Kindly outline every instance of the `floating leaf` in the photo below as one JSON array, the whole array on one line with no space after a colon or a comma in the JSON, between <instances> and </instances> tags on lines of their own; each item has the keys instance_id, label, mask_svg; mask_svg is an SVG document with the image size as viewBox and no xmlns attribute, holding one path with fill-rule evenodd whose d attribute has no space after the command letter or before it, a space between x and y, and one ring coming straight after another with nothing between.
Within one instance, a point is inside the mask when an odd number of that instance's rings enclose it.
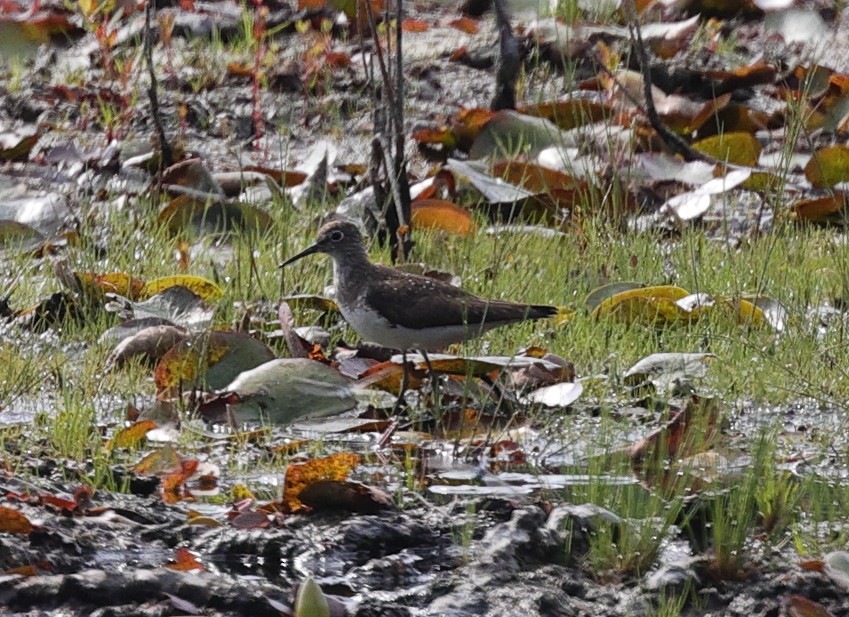
<instances>
[{"instance_id":1,"label":"floating leaf","mask_svg":"<svg viewBox=\"0 0 849 617\"><path fill-rule=\"evenodd\" d=\"M171 444L166 444L165 446L147 455L132 468L133 472L139 475L160 476L180 469L183 459L177 452Z\"/></svg>"},{"instance_id":2,"label":"floating leaf","mask_svg":"<svg viewBox=\"0 0 849 617\"><path fill-rule=\"evenodd\" d=\"M450 158L445 167L461 179L469 183L491 204L512 204L534 197L533 193L498 178L491 176L481 164L471 161L462 161Z\"/></svg>"},{"instance_id":3,"label":"floating leaf","mask_svg":"<svg viewBox=\"0 0 849 617\"><path fill-rule=\"evenodd\" d=\"M47 240L40 232L26 224L11 220L0 220L0 250L11 249L23 251L31 251L35 249Z\"/></svg>"},{"instance_id":4,"label":"floating leaf","mask_svg":"<svg viewBox=\"0 0 849 617\"><path fill-rule=\"evenodd\" d=\"M486 157L498 158L513 158L518 152L534 157L547 148L553 146L575 146L574 141L554 124L546 119L526 115L510 110L503 110L496 113L482 128L475 139L469 152L470 159L478 159Z\"/></svg>"},{"instance_id":5,"label":"floating leaf","mask_svg":"<svg viewBox=\"0 0 849 617\"><path fill-rule=\"evenodd\" d=\"M744 183L751 175L751 170L746 169L742 170L735 169L725 175L711 180L691 191L674 196L661 206L661 211L673 213L680 221L687 221L695 219L706 213L714 202L713 196L726 192Z\"/></svg>"},{"instance_id":6,"label":"floating leaf","mask_svg":"<svg viewBox=\"0 0 849 617\"><path fill-rule=\"evenodd\" d=\"M501 178L514 185L535 193L552 193L562 190L572 190L580 188L586 190L586 182L575 178L561 171L544 167L538 164L520 161L509 160L507 161L499 161L493 164L492 171L493 176Z\"/></svg>"},{"instance_id":7,"label":"floating leaf","mask_svg":"<svg viewBox=\"0 0 849 617\"><path fill-rule=\"evenodd\" d=\"M358 388L375 388L396 394L400 393L403 376L403 368L399 362L388 361L374 365L362 374L354 384ZM416 390L421 387L425 376L425 371L414 369L408 367L408 389Z\"/></svg>"},{"instance_id":8,"label":"floating leaf","mask_svg":"<svg viewBox=\"0 0 849 617\"><path fill-rule=\"evenodd\" d=\"M0 160L9 161L13 161L26 160L32 148L37 142L39 137L38 130L34 125L13 130L0 131Z\"/></svg>"},{"instance_id":9,"label":"floating leaf","mask_svg":"<svg viewBox=\"0 0 849 617\"><path fill-rule=\"evenodd\" d=\"M843 551L835 551L827 554L824 558L824 571L829 578L845 591L849 591L849 552Z\"/></svg>"},{"instance_id":10,"label":"floating leaf","mask_svg":"<svg viewBox=\"0 0 849 617\"><path fill-rule=\"evenodd\" d=\"M551 370L557 370L561 366L543 359L526 356L494 356L464 357L442 354L428 354L431 366L435 372L451 375L481 377L500 372L506 368L521 368L529 366L538 365ZM417 369L422 370L428 368L423 354L407 354L407 361L413 363ZM402 361L402 355L394 355L391 360L400 365Z\"/></svg>"},{"instance_id":11,"label":"floating leaf","mask_svg":"<svg viewBox=\"0 0 849 617\"><path fill-rule=\"evenodd\" d=\"M707 399L693 396L686 404L683 410L679 411L663 426L631 446L630 455L635 472L642 476L645 483L651 487L659 482L664 487L668 483L677 481L677 469L670 468L667 462L685 459L710 450L718 432L718 422L720 415L720 409L716 399ZM660 478L653 475L662 469Z\"/></svg>"},{"instance_id":12,"label":"floating leaf","mask_svg":"<svg viewBox=\"0 0 849 617\"><path fill-rule=\"evenodd\" d=\"M186 287L178 285L169 287L145 300L137 302L125 301L118 296L116 301L108 303L107 308L121 310L124 317L130 317L137 320L152 319L164 320L167 325L174 325L181 326L193 331L197 331L207 328L212 320L214 309L210 307L197 295Z\"/></svg>"},{"instance_id":13,"label":"floating leaf","mask_svg":"<svg viewBox=\"0 0 849 617\"><path fill-rule=\"evenodd\" d=\"M268 213L251 204L218 200L212 202L189 195L180 195L171 200L160 212L158 218L159 222L166 225L171 233L175 234L186 228L193 228L197 234L229 232L236 230L265 230L273 223Z\"/></svg>"},{"instance_id":14,"label":"floating leaf","mask_svg":"<svg viewBox=\"0 0 849 617\"><path fill-rule=\"evenodd\" d=\"M146 364L154 366L164 354L176 344L188 338L191 334L184 328L173 325L159 325L146 328L139 332L120 341L108 356L105 365L107 370L124 366L129 359L138 357Z\"/></svg>"},{"instance_id":15,"label":"floating leaf","mask_svg":"<svg viewBox=\"0 0 849 617\"><path fill-rule=\"evenodd\" d=\"M552 122L561 129L568 130L578 127L608 120L615 115L615 109L607 103L599 101L594 101L583 98L570 98L562 101L536 104L524 107L519 110L521 113L546 119Z\"/></svg>"},{"instance_id":16,"label":"floating leaf","mask_svg":"<svg viewBox=\"0 0 849 617\"><path fill-rule=\"evenodd\" d=\"M819 603L799 595L791 595L788 599L788 608L790 617L833 617L832 613Z\"/></svg>"},{"instance_id":17,"label":"floating leaf","mask_svg":"<svg viewBox=\"0 0 849 617\"><path fill-rule=\"evenodd\" d=\"M92 293L113 293L123 296L132 300L138 300L145 286L144 281L124 272L116 272L100 275L89 272L77 272L75 274L84 290L88 290Z\"/></svg>"},{"instance_id":18,"label":"floating leaf","mask_svg":"<svg viewBox=\"0 0 849 617\"><path fill-rule=\"evenodd\" d=\"M588 294L584 302L588 309L594 309L605 300L620 293L646 287L643 283L624 281L622 282L615 282L609 283L597 288Z\"/></svg>"}]
</instances>

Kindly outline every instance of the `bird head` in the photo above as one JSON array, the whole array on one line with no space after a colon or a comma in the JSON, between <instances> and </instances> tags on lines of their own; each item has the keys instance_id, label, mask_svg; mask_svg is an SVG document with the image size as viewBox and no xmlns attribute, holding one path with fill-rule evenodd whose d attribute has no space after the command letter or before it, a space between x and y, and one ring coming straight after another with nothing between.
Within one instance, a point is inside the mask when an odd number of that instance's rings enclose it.
<instances>
[{"instance_id":1,"label":"bird head","mask_svg":"<svg viewBox=\"0 0 849 617\"><path fill-rule=\"evenodd\" d=\"M359 257L365 253L362 236L356 224L348 220L334 220L321 227L314 243L299 253L285 260L280 267L288 265L306 256L317 253L326 253L335 259L344 257L346 255Z\"/></svg>"}]
</instances>

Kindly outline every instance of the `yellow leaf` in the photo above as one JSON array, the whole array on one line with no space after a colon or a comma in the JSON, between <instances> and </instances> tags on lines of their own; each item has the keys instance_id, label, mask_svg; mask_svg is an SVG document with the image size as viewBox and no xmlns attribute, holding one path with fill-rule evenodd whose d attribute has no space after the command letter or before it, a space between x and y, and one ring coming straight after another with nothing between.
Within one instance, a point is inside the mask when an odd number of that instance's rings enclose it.
<instances>
[{"instance_id":1,"label":"yellow leaf","mask_svg":"<svg viewBox=\"0 0 849 617\"><path fill-rule=\"evenodd\" d=\"M830 187L838 183L849 181L849 147L842 145L834 145L817 150L806 166L804 171L807 179L817 188L823 188Z\"/></svg>"},{"instance_id":2,"label":"yellow leaf","mask_svg":"<svg viewBox=\"0 0 849 617\"><path fill-rule=\"evenodd\" d=\"M762 148L760 144L752 134L744 132L731 132L702 139L693 144L693 148L724 162L747 166L756 166Z\"/></svg>"},{"instance_id":3,"label":"yellow leaf","mask_svg":"<svg viewBox=\"0 0 849 617\"><path fill-rule=\"evenodd\" d=\"M606 299L597 306L592 313L594 317L609 317L626 322L639 322L653 324L659 324L691 319L695 316L684 310L675 303L690 294L680 287L672 286L655 286L629 290L614 295Z\"/></svg>"},{"instance_id":4,"label":"yellow leaf","mask_svg":"<svg viewBox=\"0 0 849 617\"><path fill-rule=\"evenodd\" d=\"M157 428L158 425L155 422L148 420L137 422L136 423L117 432L107 444L106 448L110 451L116 448L130 448L135 447L141 444L150 430Z\"/></svg>"},{"instance_id":5,"label":"yellow leaf","mask_svg":"<svg viewBox=\"0 0 849 617\"><path fill-rule=\"evenodd\" d=\"M153 280L148 282L144 287L139 294L139 299L144 300L171 287L182 286L187 288L204 300L208 302L214 302L220 299L223 295L223 291L214 283L206 279L200 277L184 275L174 275Z\"/></svg>"}]
</instances>

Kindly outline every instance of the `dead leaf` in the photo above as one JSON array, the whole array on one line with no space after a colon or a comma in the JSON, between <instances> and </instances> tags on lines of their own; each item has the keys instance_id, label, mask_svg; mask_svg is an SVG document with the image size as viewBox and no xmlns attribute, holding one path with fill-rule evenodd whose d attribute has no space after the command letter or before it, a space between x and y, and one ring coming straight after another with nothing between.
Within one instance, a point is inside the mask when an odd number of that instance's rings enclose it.
<instances>
[{"instance_id":1,"label":"dead leaf","mask_svg":"<svg viewBox=\"0 0 849 617\"><path fill-rule=\"evenodd\" d=\"M454 203L438 199L423 199L412 202L412 224L417 227L454 234L461 236L466 236L474 232L476 227L470 213L465 209Z\"/></svg>"},{"instance_id":2,"label":"dead leaf","mask_svg":"<svg viewBox=\"0 0 849 617\"><path fill-rule=\"evenodd\" d=\"M173 570L186 572L196 570L205 570L204 566L202 565L188 549L184 547L181 547L177 549L174 561L164 566L165 567Z\"/></svg>"},{"instance_id":3,"label":"dead leaf","mask_svg":"<svg viewBox=\"0 0 849 617\"><path fill-rule=\"evenodd\" d=\"M0 532L16 534L28 534L35 528L29 520L23 513L15 509L0 505Z\"/></svg>"},{"instance_id":4,"label":"dead leaf","mask_svg":"<svg viewBox=\"0 0 849 617\"><path fill-rule=\"evenodd\" d=\"M298 495L298 499L305 505L315 510L349 511L365 514L375 514L383 510L395 509L395 505L391 497L379 489L356 482L331 480L320 480L307 485Z\"/></svg>"},{"instance_id":5,"label":"dead leaf","mask_svg":"<svg viewBox=\"0 0 849 617\"><path fill-rule=\"evenodd\" d=\"M283 501L290 512L294 512L304 508L298 497L305 488L315 482L330 480L341 481L346 479L351 470L357 466L360 459L359 455L347 453L340 453L298 464L290 464L286 469L285 487Z\"/></svg>"}]
</instances>

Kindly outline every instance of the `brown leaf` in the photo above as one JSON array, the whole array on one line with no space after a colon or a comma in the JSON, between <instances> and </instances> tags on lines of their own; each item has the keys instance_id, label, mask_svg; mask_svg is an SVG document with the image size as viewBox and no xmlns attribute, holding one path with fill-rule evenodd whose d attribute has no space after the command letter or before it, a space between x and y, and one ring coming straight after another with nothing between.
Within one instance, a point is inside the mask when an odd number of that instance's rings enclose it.
<instances>
[{"instance_id":1,"label":"brown leaf","mask_svg":"<svg viewBox=\"0 0 849 617\"><path fill-rule=\"evenodd\" d=\"M390 496L378 489L357 482L329 480L320 480L308 485L299 493L298 498L304 505L317 510L343 510L366 514L374 514L383 510L394 509L395 505Z\"/></svg>"},{"instance_id":2,"label":"brown leaf","mask_svg":"<svg viewBox=\"0 0 849 617\"><path fill-rule=\"evenodd\" d=\"M239 513L231 521L231 525L238 529L259 529L268 527L270 523L268 514L264 512L255 510L250 510Z\"/></svg>"},{"instance_id":3,"label":"brown leaf","mask_svg":"<svg viewBox=\"0 0 849 617\"><path fill-rule=\"evenodd\" d=\"M112 351L106 359L106 370L123 367L130 359L139 357L144 364L153 367L168 350L178 343L184 341L190 337L189 331L182 327L171 325L160 325L146 328L135 334L122 340Z\"/></svg>"},{"instance_id":4,"label":"brown leaf","mask_svg":"<svg viewBox=\"0 0 849 617\"><path fill-rule=\"evenodd\" d=\"M790 617L834 617L823 605L799 595L791 595L788 599L788 609Z\"/></svg>"},{"instance_id":5,"label":"brown leaf","mask_svg":"<svg viewBox=\"0 0 849 617\"><path fill-rule=\"evenodd\" d=\"M298 497L306 487L318 481L333 480L340 481L346 479L350 471L359 463L360 458L357 454L340 453L316 459L300 464L290 464L286 470L285 487L283 500L289 511L294 512L304 507Z\"/></svg>"},{"instance_id":6,"label":"brown leaf","mask_svg":"<svg viewBox=\"0 0 849 617\"><path fill-rule=\"evenodd\" d=\"M0 505L0 532L19 534L28 534L35 528L29 520L23 513L15 509Z\"/></svg>"},{"instance_id":7,"label":"brown leaf","mask_svg":"<svg viewBox=\"0 0 849 617\"><path fill-rule=\"evenodd\" d=\"M666 474L676 475L674 471L670 472L670 467L666 462L687 458L710 449L717 434L720 410L714 399L703 399L693 396L687 403L683 410L679 411L663 426L631 446L630 457L635 473L642 476L647 485L652 486L659 482L664 483L668 481L667 477L655 477L657 470L666 470Z\"/></svg>"}]
</instances>

